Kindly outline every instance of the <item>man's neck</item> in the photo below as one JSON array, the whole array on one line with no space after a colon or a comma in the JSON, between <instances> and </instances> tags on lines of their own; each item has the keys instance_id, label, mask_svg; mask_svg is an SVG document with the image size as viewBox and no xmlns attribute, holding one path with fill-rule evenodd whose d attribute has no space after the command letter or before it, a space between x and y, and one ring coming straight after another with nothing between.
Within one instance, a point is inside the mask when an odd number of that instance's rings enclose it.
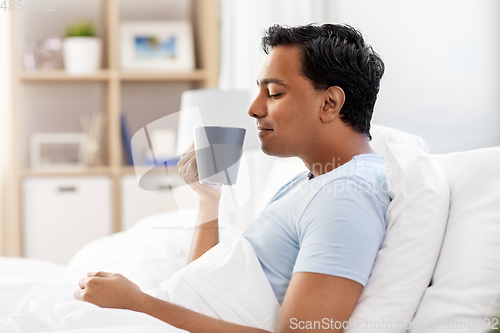
<instances>
[{"instance_id":1,"label":"man's neck","mask_svg":"<svg viewBox=\"0 0 500 333\"><path fill-rule=\"evenodd\" d=\"M346 140L335 140L335 144L315 145L315 148L309 152L306 156L301 157L302 161L315 177L331 171L348 162L356 155L365 154L372 154L374 153L369 144L368 139L365 134L357 134Z\"/></svg>"}]
</instances>

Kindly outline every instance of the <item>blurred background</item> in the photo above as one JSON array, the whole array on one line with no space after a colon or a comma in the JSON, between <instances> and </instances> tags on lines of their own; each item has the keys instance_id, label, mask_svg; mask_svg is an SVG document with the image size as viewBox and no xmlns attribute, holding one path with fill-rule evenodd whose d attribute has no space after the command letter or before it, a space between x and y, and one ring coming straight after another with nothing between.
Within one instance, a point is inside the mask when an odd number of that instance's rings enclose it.
<instances>
[{"instance_id":1,"label":"blurred background","mask_svg":"<svg viewBox=\"0 0 500 333\"><path fill-rule=\"evenodd\" d=\"M130 137L139 130L159 118L169 115L169 124L151 134L151 139L164 143L163 155L174 157L181 95L184 90L203 88L242 89L256 95L255 81L265 56L259 47L263 31L272 24L299 25L310 23L346 23L359 29L385 62L386 68L372 122L421 135L429 145L431 153L439 154L500 145L500 0L217 0L31 0L0 8L0 74L1 202L0 255L24 256L64 263L79 247L91 240L127 228L142 217L178 207L169 203L172 198L170 185L160 185L162 190L147 193L138 187L129 147ZM61 255L61 247L49 245L74 230L82 230L77 238L67 240L67 254ZM145 153L139 164L146 166L149 161Z\"/></svg>"}]
</instances>

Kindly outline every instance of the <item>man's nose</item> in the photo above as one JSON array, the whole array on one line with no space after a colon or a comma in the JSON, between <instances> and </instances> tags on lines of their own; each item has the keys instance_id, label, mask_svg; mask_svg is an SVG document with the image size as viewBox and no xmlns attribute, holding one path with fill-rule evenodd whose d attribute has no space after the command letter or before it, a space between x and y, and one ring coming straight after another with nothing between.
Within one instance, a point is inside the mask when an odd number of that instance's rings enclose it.
<instances>
[{"instance_id":1,"label":"man's nose","mask_svg":"<svg viewBox=\"0 0 500 333\"><path fill-rule=\"evenodd\" d=\"M264 103L260 100L260 94L259 94L252 103L249 108L248 111L249 116L256 118L260 118L264 117L267 113L266 107Z\"/></svg>"}]
</instances>

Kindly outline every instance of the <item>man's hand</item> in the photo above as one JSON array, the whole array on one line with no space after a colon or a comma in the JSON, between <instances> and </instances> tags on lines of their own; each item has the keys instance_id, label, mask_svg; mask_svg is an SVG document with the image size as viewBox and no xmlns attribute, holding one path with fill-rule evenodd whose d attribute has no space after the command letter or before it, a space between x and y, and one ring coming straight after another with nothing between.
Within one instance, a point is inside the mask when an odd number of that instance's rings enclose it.
<instances>
[{"instance_id":1,"label":"man's hand","mask_svg":"<svg viewBox=\"0 0 500 333\"><path fill-rule=\"evenodd\" d=\"M138 286L120 274L109 273L105 272L98 272L96 273L89 273L79 281L80 288L76 290L74 294L77 299L89 302L105 308L114 308L127 309L144 313L159 319L173 326L195 333L201 332L204 333L223 333L227 332L236 333L268 333L270 332L226 322L203 315L174 304L158 299L142 292Z\"/></svg>"},{"instance_id":2,"label":"man's hand","mask_svg":"<svg viewBox=\"0 0 500 333\"><path fill-rule=\"evenodd\" d=\"M189 262L194 261L219 242L218 218L219 202L221 197L222 185L214 185L200 184L197 166L194 144L192 144L189 151L183 155L177 165L180 175L183 179L199 196L200 200L200 204L196 220L196 226L191 245L189 257Z\"/></svg>"},{"instance_id":3,"label":"man's hand","mask_svg":"<svg viewBox=\"0 0 500 333\"><path fill-rule=\"evenodd\" d=\"M177 165L178 172L181 177L200 197L200 201L207 201L212 202L217 201L221 198L222 184L214 185L200 184L199 179L194 144L192 144L189 151L183 155Z\"/></svg>"},{"instance_id":4,"label":"man's hand","mask_svg":"<svg viewBox=\"0 0 500 333\"><path fill-rule=\"evenodd\" d=\"M138 286L120 274L101 272L95 273L88 273L86 277L82 278L78 283L80 288L75 291L74 295L76 299L92 303L101 307L112 308L117 308L134 310L139 306L145 295Z\"/></svg>"}]
</instances>

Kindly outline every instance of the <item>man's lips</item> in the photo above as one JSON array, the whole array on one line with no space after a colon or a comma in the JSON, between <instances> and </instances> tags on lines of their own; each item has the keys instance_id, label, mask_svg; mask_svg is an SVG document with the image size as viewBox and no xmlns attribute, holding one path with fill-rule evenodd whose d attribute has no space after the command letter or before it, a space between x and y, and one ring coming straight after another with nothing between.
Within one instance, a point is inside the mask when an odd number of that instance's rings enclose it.
<instances>
[{"instance_id":1,"label":"man's lips","mask_svg":"<svg viewBox=\"0 0 500 333\"><path fill-rule=\"evenodd\" d=\"M270 133L272 131L274 131L270 128L260 127L259 125L258 130L258 134L260 139L263 139L263 137Z\"/></svg>"}]
</instances>

